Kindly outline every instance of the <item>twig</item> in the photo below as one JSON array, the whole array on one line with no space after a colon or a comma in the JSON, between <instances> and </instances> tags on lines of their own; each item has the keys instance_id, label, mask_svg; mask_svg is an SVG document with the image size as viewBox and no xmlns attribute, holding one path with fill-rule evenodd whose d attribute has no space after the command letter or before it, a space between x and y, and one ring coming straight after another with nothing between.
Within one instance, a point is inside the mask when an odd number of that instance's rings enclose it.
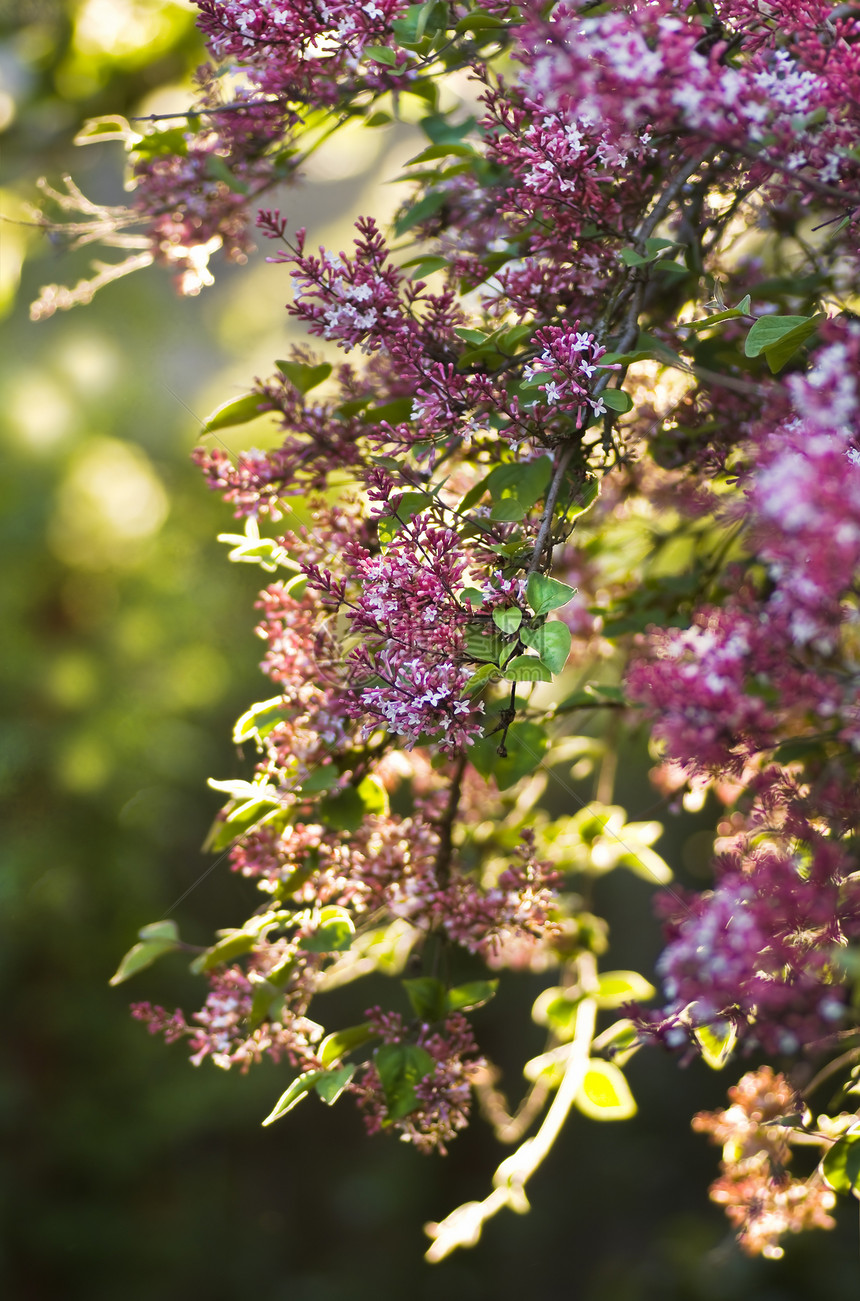
<instances>
[{"instance_id":1,"label":"twig","mask_svg":"<svg viewBox=\"0 0 860 1301\"><path fill-rule=\"evenodd\" d=\"M597 1004L593 996L587 996L578 1005L574 1039L571 1044L562 1081L539 1130L499 1166L494 1177L494 1190L483 1201L466 1203L457 1208L441 1222L427 1224L424 1229L434 1241L425 1256L428 1262L436 1263L458 1247L475 1245L480 1237L484 1223L505 1206L521 1214L529 1209L525 1185L549 1153L561 1130L582 1084L587 1069L596 1022ZM596 963L593 955L586 953L579 958L580 978L583 988L594 991L596 983Z\"/></svg>"}]
</instances>

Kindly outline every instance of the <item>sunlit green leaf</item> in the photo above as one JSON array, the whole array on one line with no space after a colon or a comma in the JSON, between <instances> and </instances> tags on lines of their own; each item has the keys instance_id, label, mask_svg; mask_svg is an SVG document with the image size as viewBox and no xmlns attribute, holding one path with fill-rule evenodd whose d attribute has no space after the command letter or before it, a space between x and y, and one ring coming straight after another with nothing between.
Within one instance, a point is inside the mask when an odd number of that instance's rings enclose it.
<instances>
[{"instance_id":1,"label":"sunlit green leaf","mask_svg":"<svg viewBox=\"0 0 860 1301\"><path fill-rule=\"evenodd\" d=\"M178 946L175 940L167 939L152 939L135 944L123 958L109 983L114 986L122 983L149 966L166 953L176 950Z\"/></svg>"},{"instance_id":2,"label":"sunlit green leaf","mask_svg":"<svg viewBox=\"0 0 860 1301\"><path fill-rule=\"evenodd\" d=\"M656 990L644 977L633 971L620 970L606 972L599 975L596 996L601 1007L606 1008L617 1008L628 1002L648 1000L654 996Z\"/></svg>"},{"instance_id":3,"label":"sunlit green leaf","mask_svg":"<svg viewBox=\"0 0 860 1301\"><path fill-rule=\"evenodd\" d=\"M323 1039L318 1050L318 1057L324 1066L328 1066L356 1048L374 1039L376 1036L368 1023L363 1023L331 1033Z\"/></svg>"},{"instance_id":4,"label":"sunlit green leaf","mask_svg":"<svg viewBox=\"0 0 860 1301\"><path fill-rule=\"evenodd\" d=\"M513 658L504 666L503 675L506 680L514 682L552 682L552 671L538 658L533 656L519 655Z\"/></svg>"},{"instance_id":5,"label":"sunlit green leaf","mask_svg":"<svg viewBox=\"0 0 860 1301\"><path fill-rule=\"evenodd\" d=\"M505 636L509 636L516 632L522 622L522 610L517 607L510 607L506 609L494 609L492 618L495 624Z\"/></svg>"},{"instance_id":6,"label":"sunlit green leaf","mask_svg":"<svg viewBox=\"0 0 860 1301\"><path fill-rule=\"evenodd\" d=\"M344 951L350 947L355 933L355 928L350 914L344 909L335 905L329 905L320 910L318 923L313 933L300 939L300 948L310 952L331 952Z\"/></svg>"},{"instance_id":7,"label":"sunlit green leaf","mask_svg":"<svg viewBox=\"0 0 860 1301\"><path fill-rule=\"evenodd\" d=\"M844 1135L838 1139L825 1155L821 1164L822 1172L827 1182L834 1191L847 1195L860 1187L860 1132L853 1132Z\"/></svg>"},{"instance_id":8,"label":"sunlit green leaf","mask_svg":"<svg viewBox=\"0 0 860 1301\"><path fill-rule=\"evenodd\" d=\"M349 1084L357 1068L355 1063L350 1063L340 1068L320 1073L313 1082L313 1086L318 1095L326 1105L331 1106L337 1101Z\"/></svg>"},{"instance_id":9,"label":"sunlit green leaf","mask_svg":"<svg viewBox=\"0 0 860 1301\"><path fill-rule=\"evenodd\" d=\"M246 423L268 413L260 409L265 400L261 395L250 393L228 401L219 406L202 422L202 433L208 433Z\"/></svg>"},{"instance_id":10,"label":"sunlit green leaf","mask_svg":"<svg viewBox=\"0 0 860 1301\"><path fill-rule=\"evenodd\" d=\"M603 1121L626 1119L636 1114L637 1106L621 1069L614 1063L593 1058L589 1063L575 1101L576 1106L586 1115L593 1119Z\"/></svg>"},{"instance_id":11,"label":"sunlit green leaf","mask_svg":"<svg viewBox=\"0 0 860 1301\"><path fill-rule=\"evenodd\" d=\"M572 638L571 632L567 625L559 621L542 624L539 628L521 630L520 637L524 644L537 652L542 662L555 674L562 673L569 656Z\"/></svg>"},{"instance_id":12,"label":"sunlit green leaf","mask_svg":"<svg viewBox=\"0 0 860 1301\"><path fill-rule=\"evenodd\" d=\"M531 573L527 581L527 599L531 608L536 615L545 614L568 603L576 593L576 589L567 584L542 574Z\"/></svg>"},{"instance_id":13,"label":"sunlit green leaf","mask_svg":"<svg viewBox=\"0 0 860 1301\"><path fill-rule=\"evenodd\" d=\"M311 364L279 359L276 363L278 368L298 391L305 394L328 378L332 371L332 366L328 363Z\"/></svg>"},{"instance_id":14,"label":"sunlit green leaf","mask_svg":"<svg viewBox=\"0 0 860 1301\"><path fill-rule=\"evenodd\" d=\"M497 991L499 979L473 981L460 985L449 990L446 997L447 1010L451 1012L459 1011L463 1012L473 1010L483 1005L492 999Z\"/></svg>"},{"instance_id":15,"label":"sunlit green leaf","mask_svg":"<svg viewBox=\"0 0 860 1301\"><path fill-rule=\"evenodd\" d=\"M268 1116L261 1122L264 1127L270 1125L293 1109L302 1098L307 1095L323 1072L316 1070L300 1074L281 1096Z\"/></svg>"},{"instance_id":16,"label":"sunlit green leaf","mask_svg":"<svg viewBox=\"0 0 860 1301\"><path fill-rule=\"evenodd\" d=\"M694 1028L693 1035L700 1048L703 1060L713 1069L718 1070L723 1068L731 1057L737 1038L737 1029L731 1021L721 1021Z\"/></svg>"}]
</instances>

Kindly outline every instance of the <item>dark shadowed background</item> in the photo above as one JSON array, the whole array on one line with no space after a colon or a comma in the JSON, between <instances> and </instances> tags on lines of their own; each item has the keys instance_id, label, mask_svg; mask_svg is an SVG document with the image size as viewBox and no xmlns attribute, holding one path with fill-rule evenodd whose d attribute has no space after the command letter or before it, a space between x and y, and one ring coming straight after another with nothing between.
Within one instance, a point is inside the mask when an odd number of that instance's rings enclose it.
<instances>
[{"instance_id":1,"label":"dark shadowed background","mask_svg":"<svg viewBox=\"0 0 860 1301\"><path fill-rule=\"evenodd\" d=\"M145 272L105 289L90 306L32 325L26 307L44 282L74 283L89 261L16 222L41 173L56 183L67 170L99 202L121 202L121 145L75 149L71 138L86 115L156 111L183 101L179 85L201 57L190 5L144 0L0 0L0 125L4 127L0 241L0 375L3 694L0 779L6 809L0 877L0 969L4 986L0 1113L5 1130L0 1291L12 1301L187 1301L370 1301L397 1296L465 1298L570 1297L582 1301L759 1301L858 1296L857 1215L842 1207L839 1230L798 1240L778 1265L743 1258L705 1192L719 1155L688 1128L694 1110L720 1104L733 1078L642 1052L628 1069L641 1111L635 1121L603 1128L577 1115L531 1188L532 1214L498 1216L477 1248L431 1268L423 1262L423 1226L468 1198L481 1198L503 1153L480 1121L456 1142L448 1159L426 1158L387 1138L368 1139L348 1101L329 1111L314 1100L270 1131L259 1124L285 1085L287 1067L262 1066L246 1077L189 1065L180 1046L166 1050L127 1015L130 997L193 1006L199 990L178 961L114 990L106 983L139 926L171 912L189 941L209 942L213 927L241 921L250 886L209 863L199 848L220 801L205 780L248 773L228 741L232 722L250 701L269 694L252 629L257 570L228 564L215 535L232 523L188 460L201 415L270 367L292 337L282 309L288 278L257 254L246 269L227 269L199 299L179 300L163 271ZM390 210L397 196L378 187L384 138L334 148L283 205L316 242L341 239L360 210ZM598 883L619 965L650 971L659 942L645 883L615 874ZM483 1046L505 1065L514 1093L522 1060L542 1048L542 1031L519 1042L537 986L525 978L475 1018ZM710 823L707 814L672 825L658 848L695 885L697 834ZM653 803L644 747L625 757L617 799L635 819ZM391 991L362 989L329 996L331 1024L347 1023Z\"/></svg>"}]
</instances>

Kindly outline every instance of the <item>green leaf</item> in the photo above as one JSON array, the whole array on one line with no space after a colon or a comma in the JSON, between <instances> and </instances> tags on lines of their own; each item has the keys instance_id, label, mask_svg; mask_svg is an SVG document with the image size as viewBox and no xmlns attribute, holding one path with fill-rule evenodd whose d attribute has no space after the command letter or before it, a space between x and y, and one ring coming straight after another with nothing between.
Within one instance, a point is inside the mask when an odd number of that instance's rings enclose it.
<instances>
[{"instance_id":1,"label":"green leaf","mask_svg":"<svg viewBox=\"0 0 860 1301\"><path fill-rule=\"evenodd\" d=\"M475 150L470 146L449 141L428 146L420 153L407 161L406 166L412 166L447 156L475 157ZM404 263L405 267L412 264Z\"/></svg>"},{"instance_id":2,"label":"green leaf","mask_svg":"<svg viewBox=\"0 0 860 1301\"><path fill-rule=\"evenodd\" d=\"M183 126L164 130L155 130L133 145L133 153L149 158L155 156L168 155L185 157L188 152L188 143ZM114 136L101 133L100 139L117 138L122 138L122 132Z\"/></svg>"},{"instance_id":3,"label":"green leaf","mask_svg":"<svg viewBox=\"0 0 860 1301\"><path fill-rule=\"evenodd\" d=\"M246 423L268 413L260 409L260 404L266 400L259 394L250 393L228 401L219 406L202 422L202 433L208 433Z\"/></svg>"},{"instance_id":4,"label":"green leaf","mask_svg":"<svg viewBox=\"0 0 860 1301\"><path fill-rule=\"evenodd\" d=\"M522 622L522 610L517 607L512 607L505 609L494 609L492 618L497 628L504 634L509 636L516 632Z\"/></svg>"},{"instance_id":5,"label":"green leaf","mask_svg":"<svg viewBox=\"0 0 860 1301\"><path fill-rule=\"evenodd\" d=\"M145 925L138 930L138 938L143 941L168 941L175 944L179 944L179 935L178 928L175 922L170 920L165 920Z\"/></svg>"},{"instance_id":6,"label":"green leaf","mask_svg":"<svg viewBox=\"0 0 860 1301\"><path fill-rule=\"evenodd\" d=\"M248 185L234 175L224 158L216 154L209 154L206 160L206 170L210 177L223 183L233 192L244 195L248 193L249 189Z\"/></svg>"},{"instance_id":7,"label":"green leaf","mask_svg":"<svg viewBox=\"0 0 860 1301\"><path fill-rule=\"evenodd\" d=\"M830 1187L838 1193L847 1194L860 1187L860 1132L853 1132L842 1136L828 1151L821 1162L821 1170Z\"/></svg>"},{"instance_id":8,"label":"green leaf","mask_svg":"<svg viewBox=\"0 0 860 1301\"><path fill-rule=\"evenodd\" d=\"M518 648L519 643L518 640L512 639L505 644L499 655L499 665L503 667L509 662Z\"/></svg>"},{"instance_id":9,"label":"green leaf","mask_svg":"<svg viewBox=\"0 0 860 1301\"><path fill-rule=\"evenodd\" d=\"M656 990L642 975L633 971L620 970L603 973L599 976L596 996L600 1007L608 1009L618 1008L627 1002L648 1000L654 996Z\"/></svg>"},{"instance_id":10,"label":"green leaf","mask_svg":"<svg viewBox=\"0 0 860 1301\"><path fill-rule=\"evenodd\" d=\"M476 126L476 118L471 115L458 125L449 121L447 115L443 113L426 115L419 124L424 133L435 143L443 143L451 141L458 142L464 139Z\"/></svg>"},{"instance_id":11,"label":"green leaf","mask_svg":"<svg viewBox=\"0 0 860 1301\"><path fill-rule=\"evenodd\" d=\"M629 1060L641 1045L638 1029L633 1021L628 1018L623 1018L606 1028L593 1042L594 1049L607 1054L617 1065L622 1066Z\"/></svg>"},{"instance_id":12,"label":"green leaf","mask_svg":"<svg viewBox=\"0 0 860 1301\"><path fill-rule=\"evenodd\" d=\"M368 45L364 47L364 55L368 58L392 67L396 65L397 61L397 57L396 52L386 47Z\"/></svg>"},{"instance_id":13,"label":"green leaf","mask_svg":"<svg viewBox=\"0 0 860 1301\"><path fill-rule=\"evenodd\" d=\"M338 784L341 774L336 765L332 763L320 766L312 771L303 781L298 791L303 797L330 790Z\"/></svg>"},{"instance_id":14,"label":"green leaf","mask_svg":"<svg viewBox=\"0 0 860 1301\"><path fill-rule=\"evenodd\" d=\"M603 1121L626 1119L636 1114L637 1106L624 1076L617 1064L591 1058L574 1103L583 1113L593 1119Z\"/></svg>"},{"instance_id":15,"label":"green leaf","mask_svg":"<svg viewBox=\"0 0 860 1301\"><path fill-rule=\"evenodd\" d=\"M357 788L358 795L362 800L364 815L386 816L390 811L390 803L388 793L381 779L374 775L370 775L361 781Z\"/></svg>"},{"instance_id":16,"label":"green leaf","mask_svg":"<svg viewBox=\"0 0 860 1301\"><path fill-rule=\"evenodd\" d=\"M325 953L344 951L350 948L355 932L354 924L350 915L346 910L338 906L331 905L321 908L319 916L319 922L314 932L300 940L300 946L304 951Z\"/></svg>"},{"instance_id":17,"label":"green leaf","mask_svg":"<svg viewBox=\"0 0 860 1301\"><path fill-rule=\"evenodd\" d=\"M504 644L498 633L483 623L474 622L467 625L465 632L465 639L466 651L472 659L497 663Z\"/></svg>"},{"instance_id":18,"label":"green leaf","mask_svg":"<svg viewBox=\"0 0 860 1301\"><path fill-rule=\"evenodd\" d=\"M435 1061L426 1050L416 1045L402 1044L384 1044L375 1052L374 1063L385 1095L388 1117L392 1120L402 1119L420 1106L414 1087L435 1069Z\"/></svg>"},{"instance_id":19,"label":"green leaf","mask_svg":"<svg viewBox=\"0 0 860 1301\"><path fill-rule=\"evenodd\" d=\"M537 1024L549 1027L562 1042L568 1042L574 1037L577 1014L583 995L573 994L560 987L549 987L541 992L532 1007L532 1018Z\"/></svg>"},{"instance_id":20,"label":"green leaf","mask_svg":"<svg viewBox=\"0 0 860 1301\"><path fill-rule=\"evenodd\" d=\"M344 1091L351 1080L357 1068L356 1063L350 1063L340 1068L319 1074L313 1083L313 1087L323 1102L329 1106L333 1105Z\"/></svg>"},{"instance_id":21,"label":"green leaf","mask_svg":"<svg viewBox=\"0 0 860 1301\"><path fill-rule=\"evenodd\" d=\"M490 512L490 518L495 521L502 522L518 522L525 518L526 509L515 497L511 496L493 505Z\"/></svg>"},{"instance_id":22,"label":"green leaf","mask_svg":"<svg viewBox=\"0 0 860 1301\"><path fill-rule=\"evenodd\" d=\"M747 357L756 357L779 342L782 338L798 328L807 326L813 318L801 316L781 316L771 315L757 318L750 329L745 340L744 353Z\"/></svg>"},{"instance_id":23,"label":"green leaf","mask_svg":"<svg viewBox=\"0 0 860 1301\"><path fill-rule=\"evenodd\" d=\"M211 970L222 963L229 962L252 951L260 941L259 934L240 929L223 938L197 957L191 964L191 970L195 975Z\"/></svg>"},{"instance_id":24,"label":"green leaf","mask_svg":"<svg viewBox=\"0 0 860 1301\"><path fill-rule=\"evenodd\" d=\"M441 1020L445 1014L446 1006L445 988L442 982L432 977L419 977L401 981L406 992L415 1015L425 1022L433 1022Z\"/></svg>"},{"instance_id":25,"label":"green leaf","mask_svg":"<svg viewBox=\"0 0 860 1301\"><path fill-rule=\"evenodd\" d=\"M531 573L528 578L526 593L529 604L536 615L545 614L568 603L576 593L576 589L564 583L549 577L536 573Z\"/></svg>"},{"instance_id":26,"label":"green leaf","mask_svg":"<svg viewBox=\"0 0 860 1301\"><path fill-rule=\"evenodd\" d=\"M280 360L275 363L282 373L300 393L305 394L328 378L332 371L332 365L328 363L322 363L314 365L294 361Z\"/></svg>"},{"instance_id":27,"label":"green leaf","mask_svg":"<svg viewBox=\"0 0 860 1301\"><path fill-rule=\"evenodd\" d=\"M572 638L570 630L565 624L559 621L547 622L537 629L525 629L520 632L520 638L524 644L537 652L542 662L555 674L562 673L569 656Z\"/></svg>"},{"instance_id":28,"label":"green leaf","mask_svg":"<svg viewBox=\"0 0 860 1301\"><path fill-rule=\"evenodd\" d=\"M661 260L656 263L655 270L658 273L673 276L686 276L690 273L687 267L683 264L673 260Z\"/></svg>"},{"instance_id":29,"label":"green leaf","mask_svg":"<svg viewBox=\"0 0 860 1301\"><path fill-rule=\"evenodd\" d=\"M237 804L231 803L226 806L226 817L222 816L215 819L203 845L204 852L220 852L253 827L264 825L283 811L283 806L278 802L263 798L255 798Z\"/></svg>"},{"instance_id":30,"label":"green leaf","mask_svg":"<svg viewBox=\"0 0 860 1301\"><path fill-rule=\"evenodd\" d=\"M376 1034L370 1027L368 1023L362 1023L332 1033L325 1037L321 1042L318 1053L319 1060L327 1067L358 1047L376 1038Z\"/></svg>"},{"instance_id":31,"label":"green leaf","mask_svg":"<svg viewBox=\"0 0 860 1301\"><path fill-rule=\"evenodd\" d=\"M110 985L114 986L120 984L151 965L159 958L168 952L176 950L178 946L173 940L150 940L135 944L122 959L117 970L110 980Z\"/></svg>"},{"instance_id":32,"label":"green leaf","mask_svg":"<svg viewBox=\"0 0 860 1301\"><path fill-rule=\"evenodd\" d=\"M494 777L500 790L506 790L522 778L532 773L540 764L548 743L547 735L541 725L531 722L514 722L508 730L505 742L506 756L499 756L500 733L481 738L473 743L468 752L469 759L478 772L487 777Z\"/></svg>"},{"instance_id":33,"label":"green leaf","mask_svg":"<svg viewBox=\"0 0 860 1301\"><path fill-rule=\"evenodd\" d=\"M254 988L249 1019L250 1028L255 1029L266 1021L272 1021L279 1020L283 1012L285 1001L283 990L264 979L259 979L254 982Z\"/></svg>"},{"instance_id":34,"label":"green leaf","mask_svg":"<svg viewBox=\"0 0 860 1301\"><path fill-rule=\"evenodd\" d=\"M628 267L632 267L645 265L652 260L651 258L640 254L632 247L625 247L620 250L620 257L624 265Z\"/></svg>"},{"instance_id":35,"label":"green leaf","mask_svg":"<svg viewBox=\"0 0 860 1301\"><path fill-rule=\"evenodd\" d=\"M537 657L524 655L518 655L513 658L504 666L503 675L507 681L518 682L552 682L552 674L549 668Z\"/></svg>"},{"instance_id":36,"label":"green leaf","mask_svg":"<svg viewBox=\"0 0 860 1301\"><path fill-rule=\"evenodd\" d=\"M446 1004L448 1012L464 1012L473 1010L485 1004L495 996L499 983L498 979L470 981L449 990L446 997Z\"/></svg>"},{"instance_id":37,"label":"green leaf","mask_svg":"<svg viewBox=\"0 0 860 1301\"><path fill-rule=\"evenodd\" d=\"M457 23L454 29L458 34L473 31L477 32L487 29L498 29L507 27L507 23L500 17L477 8Z\"/></svg>"},{"instance_id":38,"label":"green leaf","mask_svg":"<svg viewBox=\"0 0 860 1301\"><path fill-rule=\"evenodd\" d=\"M405 211L403 215L396 221L394 229L398 238L439 211L450 198L449 192L442 190L430 190L420 199Z\"/></svg>"},{"instance_id":39,"label":"green leaf","mask_svg":"<svg viewBox=\"0 0 860 1301\"><path fill-rule=\"evenodd\" d=\"M603 390L600 396L605 406L610 409L620 413L624 413L630 410L633 404L630 395L622 390L614 388L608 388Z\"/></svg>"},{"instance_id":40,"label":"green leaf","mask_svg":"<svg viewBox=\"0 0 860 1301\"><path fill-rule=\"evenodd\" d=\"M363 410L360 416L362 423L371 424L378 424L385 422L395 425L409 419L411 414L413 401L411 397L401 397L379 406Z\"/></svg>"},{"instance_id":41,"label":"green leaf","mask_svg":"<svg viewBox=\"0 0 860 1301\"><path fill-rule=\"evenodd\" d=\"M449 264L447 259L439 257L432 257L421 260L415 267L412 273L412 280L420 280L437 271L445 269Z\"/></svg>"},{"instance_id":42,"label":"green leaf","mask_svg":"<svg viewBox=\"0 0 860 1301\"><path fill-rule=\"evenodd\" d=\"M817 331L818 324L825 319L824 314L818 314L810 319L806 324L800 325L783 335L777 343L765 349L764 354L772 374L777 374L790 359Z\"/></svg>"},{"instance_id":43,"label":"green leaf","mask_svg":"<svg viewBox=\"0 0 860 1301\"><path fill-rule=\"evenodd\" d=\"M239 745L252 738L264 739L287 716L288 710L283 696L278 696L252 705L237 721L233 730L233 743Z\"/></svg>"},{"instance_id":44,"label":"green leaf","mask_svg":"<svg viewBox=\"0 0 860 1301\"><path fill-rule=\"evenodd\" d=\"M467 601L470 605L479 606L483 604L484 598L484 594L482 590L474 587L465 587L460 594L461 599Z\"/></svg>"},{"instance_id":45,"label":"green leaf","mask_svg":"<svg viewBox=\"0 0 860 1301\"><path fill-rule=\"evenodd\" d=\"M315 1085L317 1079L324 1073L317 1070L313 1070L299 1075L281 1096L271 1112L262 1123L265 1128L289 1112Z\"/></svg>"},{"instance_id":46,"label":"green leaf","mask_svg":"<svg viewBox=\"0 0 860 1301\"><path fill-rule=\"evenodd\" d=\"M497 664L490 662L482 665L469 679L463 687L462 695L471 695L492 681L501 680L501 676Z\"/></svg>"},{"instance_id":47,"label":"green leaf","mask_svg":"<svg viewBox=\"0 0 860 1301\"><path fill-rule=\"evenodd\" d=\"M736 1027L730 1021L721 1021L694 1028L693 1035L699 1046L704 1060L708 1066L715 1070L722 1069L731 1057L737 1037Z\"/></svg>"},{"instance_id":48,"label":"green leaf","mask_svg":"<svg viewBox=\"0 0 860 1301\"><path fill-rule=\"evenodd\" d=\"M511 495L527 510L531 509L540 498L544 496L552 476L552 461L547 455L530 462L508 464L496 467L488 476L487 487L494 502Z\"/></svg>"},{"instance_id":49,"label":"green leaf","mask_svg":"<svg viewBox=\"0 0 860 1301\"><path fill-rule=\"evenodd\" d=\"M318 804L318 818L327 826L336 830L352 832L357 831L365 817L365 804L355 787L348 786L343 789L326 796Z\"/></svg>"}]
</instances>

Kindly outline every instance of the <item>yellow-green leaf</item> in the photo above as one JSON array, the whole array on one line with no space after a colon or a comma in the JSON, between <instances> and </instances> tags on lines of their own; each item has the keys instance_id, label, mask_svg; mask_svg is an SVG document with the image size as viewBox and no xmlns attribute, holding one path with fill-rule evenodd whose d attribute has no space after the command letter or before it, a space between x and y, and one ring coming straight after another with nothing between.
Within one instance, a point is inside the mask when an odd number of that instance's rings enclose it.
<instances>
[{"instance_id":1,"label":"yellow-green leaf","mask_svg":"<svg viewBox=\"0 0 860 1301\"><path fill-rule=\"evenodd\" d=\"M633 1116L638 1109L625 1077L618 1066L610 1062L592 1059L589 1063L575 1101L577 1107L586 1115L593 1119L603 1121L626 1119Z\"/></svg>"}]
</instances>

